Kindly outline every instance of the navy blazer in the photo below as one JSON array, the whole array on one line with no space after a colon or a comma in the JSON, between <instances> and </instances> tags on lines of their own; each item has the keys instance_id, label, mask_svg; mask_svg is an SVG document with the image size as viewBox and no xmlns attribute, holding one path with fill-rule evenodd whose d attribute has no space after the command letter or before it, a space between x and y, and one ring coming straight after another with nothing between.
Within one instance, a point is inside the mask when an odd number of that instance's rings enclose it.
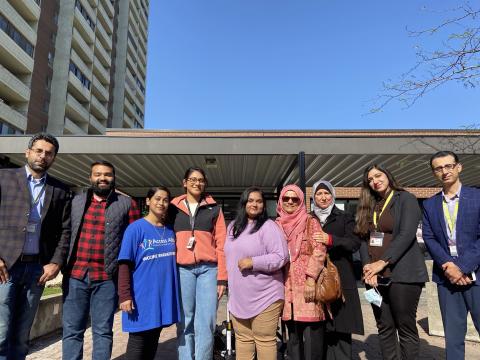
<instances>
[{"instance_id":1,"label":"navy blazer","mask_svg":"<svg viewBox=\"0 0 480 360\"><path fill-rule=\"evenodd\" d=\"M445 262L452 262L456 264L465 275L475 271L477 280L474 284L478 285L480 281L480 273L479 269L480 261L480 190L478 189L462 185L460 195L456 226L457 249L458 257L451 257L448 246L448 237L444 215L442 201L442 192L438 193L429 199L424 201L423 228L422 227L423 238L428 250L434 261L434 266L432 280L438 283L449 282L444 273L441 267Z\"/></svg>"}]
</instances>

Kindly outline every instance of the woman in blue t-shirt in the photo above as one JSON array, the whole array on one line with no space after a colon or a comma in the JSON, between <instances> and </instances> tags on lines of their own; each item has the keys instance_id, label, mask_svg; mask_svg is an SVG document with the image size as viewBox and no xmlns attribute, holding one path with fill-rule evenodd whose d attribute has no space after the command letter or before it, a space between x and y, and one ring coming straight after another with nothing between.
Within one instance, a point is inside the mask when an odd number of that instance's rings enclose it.
<instances>
[{"instance_id":1,"label":"woman in blue t-shirt","mask_svg":"<svg viewBox=\"0 0 480 360\"><path fill-rule=\"evenodd\" d=\"M120 308L123 312L122 317L122 323L123 331L129 333L126 355L126 360L139 359L154 359L161 330L165 327L177 322L180 318L175 247L175 235L170 225L167 225L167 214L171 197L168 188L160 186L149 189L145 200L148 207L148 213L144 218L140 219L129 225L125 232L119 256L119 271L118 288Z\"/></svg>"}]
</instances>

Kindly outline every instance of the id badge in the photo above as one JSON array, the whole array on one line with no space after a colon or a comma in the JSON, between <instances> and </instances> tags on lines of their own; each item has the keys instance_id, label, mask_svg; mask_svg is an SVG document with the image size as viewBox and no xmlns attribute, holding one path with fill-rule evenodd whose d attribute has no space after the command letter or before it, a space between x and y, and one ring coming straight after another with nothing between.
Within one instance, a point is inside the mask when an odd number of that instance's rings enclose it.
<instances>
[{"instance_id":1,"label":"id badge","mask_svg":"<svg viewBox=\"0 0 480 360\"><path fill-rule=\"evenodd\" d=\"M38 223L28 223L26 228L28 233L34 233L36 232L37 224Z\"/></svg>"},{"instance_id":2,"label":"id badge","mask_svg":"<svg viewBox=\"0 0 480 360\"><path fill-rule=\"evenodd\" d=\"M195 237L193 236L189 238L187 245L187 249L192 249L194 247L195 241Z\"/></svg>"},{"instance_id":3,"label":"id badge","mask_svg":"<svg viewBox=\"0 0 480 360\"><path fill-rule=\"evenodd\" d=\"M457 247L456 245L449 245L449 247L450 255L453 256L457 257L458 256Z\"/></svg>"},{"instance_id":4,"label":"id badge","mask_svg":"<svg viewBox=\"0 0 480 360\"><path fill-rule=\"evenodd\" d=\"M382 247L383 245L384 233L382 232L371 232L370 237L370 246L377 247Z\"/></svg>"}]
</instances>

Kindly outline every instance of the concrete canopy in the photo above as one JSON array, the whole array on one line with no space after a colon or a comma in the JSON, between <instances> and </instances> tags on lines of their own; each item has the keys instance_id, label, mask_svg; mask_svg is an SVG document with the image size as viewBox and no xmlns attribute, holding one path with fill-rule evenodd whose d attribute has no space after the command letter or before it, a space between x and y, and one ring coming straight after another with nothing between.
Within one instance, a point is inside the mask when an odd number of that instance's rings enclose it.
<instances>
[{"instance_id":1,"label":"concrete canopy","mask_svg":"<svg viewBox=\"0 0 480 360\"><path fill-rule=\"evenodd\" d=\"M428 166L429 155L440 149L454 150L458 152L464 165L462 183L479 187L480 157L477 144L480 138L480 131L438 130L412 131L260 131L135 131L111 130L104 136L59 136L60 151L49 173L73 186L88 186L88 177L91 163L98 160L107 160L115 165L117 176L117 188L133 196L143 196L151 185L166 184L175 194L182 191L181 182L185 169L193 165L205 168L209 184L209 191L213 193L238 194L248 186L256 185L271 193L286 183L298 183L300 178L297 162L299 152L305 152L305 185L310 186L320 178L329 179L335 186L350 187L360 186L363 168L374 162L382 163L392 171L401 184L407 187L431 187L437 185ZM17 165L24 165L24 153L30 136L1 136L0 141L0 155Z\"/></svg>"}]
</instances>

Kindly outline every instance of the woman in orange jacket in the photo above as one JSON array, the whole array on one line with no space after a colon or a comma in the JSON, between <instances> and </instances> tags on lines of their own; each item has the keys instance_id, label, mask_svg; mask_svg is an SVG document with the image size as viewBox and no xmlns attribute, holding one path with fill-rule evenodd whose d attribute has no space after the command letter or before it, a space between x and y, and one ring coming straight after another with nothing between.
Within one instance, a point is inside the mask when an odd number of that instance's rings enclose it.
<instances>
[{"instance_id":1,"label":"woman in orange jacket","mask_svg":"<svg viewBox=\"0 0 480 360\"><path fill-rule=\"evenodd\" d=\"M180 287L181 319L177 326L178 330L177 338L179 360L210 360L213 354L214 332L216 324L216 316L217 302L221 297L225 289L227 278L224 253L224 246L226 235L226 228L221 206L217 204L213 198L204 192L208 181L202 168L190 167L186 172L182 183L187 193L171 200L174 207L174 230L176 235L177 261L179 272Z\"/></svg>"}]
</instances>

